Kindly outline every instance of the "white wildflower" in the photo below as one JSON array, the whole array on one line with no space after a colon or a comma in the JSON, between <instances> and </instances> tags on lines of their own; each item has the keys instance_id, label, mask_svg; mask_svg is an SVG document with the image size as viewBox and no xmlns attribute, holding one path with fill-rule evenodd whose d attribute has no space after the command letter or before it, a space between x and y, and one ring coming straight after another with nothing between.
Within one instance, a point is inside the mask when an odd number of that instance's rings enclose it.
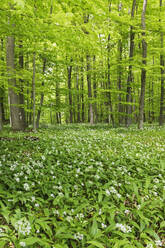
<instances>
[{"instance_id":1,"label":"white wildflower","mask_svg":"<svg viewBox=\"0 0 165 248\"><path fill-rule=\"evenodd\" d=\"M31 199L33 203L35 200L35 196L32 196Z\"/></svg>"},{"instance_id":2,"label":"white wildflower","mask_svg":"<svg viewBox=\"0 0 165 248\"><path fill-rule=\"evenodd\" d=\"M161 240L156 240L155 242L156 246L163 246L163 244Z\"/></svg>"},{"instance_id":3,"label":"white wildflower","mask_svg":"<svg viewBox=\"0 0 165 248\"><path fill-rule=\"evenodd\" d=\"M76 234L74 234L74 238L80 240L82 240L84 235L79 233L79 232Z\"/></svg>"},{"instance_id":4,"label":"white wildflower","mask_svg":"<svg viewBox=\"0 0 165 248\"><path fill-rule=\"evenodd\" d=\"M25 217L24 219L18 220L15 224L15 228L18 232L19 233L23 234L25 236L30 234L31 226L30 227L30 223Z\"/></svg>"},{"instance_id":5,"label":"white wildflower","mask_svg":"<svg viewBox=\"0 0 165 248\"><path fill-rule=\"evenodd\" d=\"M127 233L131 232L132 230L133 229L129 226L125 224L124 225L119 223L118 224L117 222L116 227L122 231L122 232Z\"/></svg>"},{"instance_id":6,"label":"white wildflower","mask_svg":"<svg viewBox=\"0 0 165 248\"><path fill-rule=\"evenodd\" d=\"M106 190L106 194L109 196L111 194L109 190L107 188Z\"/></svg>"},{"instance_id":7,"label":"white wildflower","mask_svg":"<svg viewBox=\"0 0 165 248\"><path fill-rule=\"evenodd\" d=\"M45 155L41 156L42 160L46 160L45 156L43 156Z\"/></svg>"},{"instance_id":8,"label":"white wildflower","mask_svg":"<svg viewBox=\"0 0 165 248\"><path fill-rule=\"evenodd\" d=\"M153 246L150 242L149 244L147 244L146 248L153 248Z\"/></svg>"},{"instance_id":9,"label":"white wildflower","mask_svg":"<svg viewBox=\"0 0 165 248\"><path fill-rule=\"evenodd\" d=\"M26 245L26 243L22 241L18 244L20 244L20 246L25 247Z\"/></svg>"},{"instance_id":10,"label":"white wildflower","mask_svg":"<svg viewBox=\"0 0 165 248\"><path fill-rule=\"evenodd\" d=\"M24 188L27 192L30 188L29 185L27 184L29 183L24 183Z\"/></svg>"},{"instance_id":11,"label":"white wildflower","mask_svg":"<svg viewBox=\"0 0 165 248\"><path fill-rule=\"evenodd\" d=\"M108 226L106 224L102 223L101 224L102 228L106 228Z\"/></svg>"},{"instance_id":12,"label":"white wildflower","mask_svg":"<svg viewBox=\"0 0 165 248\"><path fill-rule=\"evenodd\" d=\"M121 196L118 192L116 195L120 200Z\"/></svg>"}]
</instances>

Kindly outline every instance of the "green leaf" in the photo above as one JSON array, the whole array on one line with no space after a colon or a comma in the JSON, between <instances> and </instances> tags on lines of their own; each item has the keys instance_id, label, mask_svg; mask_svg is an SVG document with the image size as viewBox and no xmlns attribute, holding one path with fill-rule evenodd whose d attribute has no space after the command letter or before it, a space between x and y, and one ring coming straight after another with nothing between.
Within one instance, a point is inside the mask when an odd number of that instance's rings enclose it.
<instances>
[{"instance_id":1,"label":"green leaf","mask_svg":"<svg viewBox=\"0 0 165 248\"><path fill-rule=\"evenodd\" d=\"M89 241L86 243L94 245L96 247L101 248L105 248L102 243L101 243L97 241Z\"/></svg>"},{"instance_id":2,"label":"green leaf","mask_svg":"<svg viewBox=\"0 0 165 248\"><path fill-rule=\"evenodd\" d=\"M93 222L90 232L93 238L94 236L95 238L95 236L98 232L98 225L96 219L94 219Z\"/></svg>"},{"instance_id":3,"label":"green leaf","mask_svg":"<svg viewBox=\"0 0 165 248\"><path fill-rule=\"evenodd\" d=\"M26 245L32 245L40 241L40 239L36 237L28 237L28 238L20 240L21 241L26 243Z\"/></svg>"}]
</instances>

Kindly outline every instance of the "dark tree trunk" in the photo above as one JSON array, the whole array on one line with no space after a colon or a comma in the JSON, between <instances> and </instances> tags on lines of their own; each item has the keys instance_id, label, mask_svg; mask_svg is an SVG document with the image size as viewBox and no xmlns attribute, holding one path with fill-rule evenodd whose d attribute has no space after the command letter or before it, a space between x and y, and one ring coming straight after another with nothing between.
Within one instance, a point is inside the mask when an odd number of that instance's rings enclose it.
<instances>
[{"instance_id":1,"label":"dark tree trunk","mask_svg":"<svg viewBox=\"0 0 165 248\"><path fill-rule=\"evenodd\" d=\"M39 108L37 113L36 126L37 130L39 127L39 123L40 119L41 111L43 105L44 99L44 95L43 88L41 94L41 95ZM46 66L46 59L44 59L43 62L43 76L45 74ZM42 89L44 86L44 81L42 81Z\"/></svg>"},{"instance_id":2,"label":"dark tree trunk","mask_svg":"<svg viewBox=\"0 0 165 248\"><path fill-rule=\"evenodd\" d=\"M143 128L144 116L144 107L145 95L146 77L146 68L147 50L147 44L145 38L145 32L146 28L145 17L147 4L147 0L143 0L143 7L141 20L142 28L142 61L141 78L141 90L139 106L139 117L138 128L141 129Z\"/></svg>"},{"instance_id":3,"label":"dark tree trunk","mask_svg":"<svg viewBox=\"0 0 165 248\"><path fill-rule=\"evenodd\" d=\"M79 84L79 69L77 65L76 79L76 83L77 95L77 121L79 124L81 120L80 119L80 106L81 108L80 103L80 99Z\"/></svg>"},{"instance_id":4,"label":"dark tree trunk","mask_svg":"<svg viewBox=\"0 0 165 248\"><path fill-rule=\"evenodd\" d=\"M33 71L32 86L32 91L33 107L33 131L36 131L36 124L35 117L36 109L35 96L36 94L35 87L36 89L35 84L36 68L36 54L34 51L33 56Z\"/></svg>"},{"instance_id":5,"label":"dark tree trunk","mask_svg":"<svg viewBox=\"0 0 165 248\"><path fill-rule=\"evenodd\" d=\"M0 131L2 131L3 127L2 113L2 104L0 102Z\"/></svg>"},{"instance_id":6,"label":"dark tree trunk","mask_svg":"<svg viewBox=\"0 0 165 248\"><path fill-rule=\"evenodd\" d=\"M72 77L72 66L68 66L67 68L68 74L68 83L69 97L69 110L70 116L69 120L70 118L70 123L73 123L73 114L72 107L73 109L72 102L72 80L71 75ZM72 58L71 61L72 63Z\"/></svg>"},{"instance_id":7,"label":"dark tree trunk","mask_svg":"<svg viewBox=\"0 0 165 248\"><path fill-rule=\"evenodd\" d=\"M21 111L22 119L24 123L25 127L27 127L26 118L25 112L24 110L24 106L23 108L24 104L24 80L22 79L20 79L20 88L19 97L20 105L22 105L21 109L20 107ZM20 69L24 69L24 63L23 48L22 41L20 41L19 48L19 65Z\"/></svg>"},{"instance_id":8,"label":"dark tree trunk","mask_svg":"<svg viewBox=\"0 0 165 248\"><path fill-rule=\"evenodd\" d=\"M165 98L164 95L165 91L164 87L165 71L164 64L165 66L164 59L164 54L163 50L164 46L164 34L162 30L160 34L161 46L161 53L160 58L161 74L161 89L160 106L160 111L159 120L159 124L161 127L164 123L165 116L164 113L164 107L165 109L164 102ZM162 7L162 0L160 0L160 11ZM161 24L161 20L160 18L160 22Z\"/></svg>"},{"instance_id":9,"label":"dark tree trunk","mask_svg":"<svg viewBox=\"0 0 165 248\"><path fill-rule=\"evenodd\" d=\"M88 119L91 125L94 124L93 109L93 104L91 103L92 97L92 93L91 78L91 61L90 61L91 59L89 55L88 54L86 58L87 60L87 78L88 88L88 92L89 108L88 115Z\"/></svg>"},{"instance_id":10,"label":"dark tree trunk","mask_svg":"<svg viewBox=\"0 0 165 248\"><path fill-rule=\"evenodd\" d=\"M93 76L93 95L95 100L94 107L94 114L95 118L93 119L95 119L95 123L99 122L98 121L97 105L97 86L96 75L96 71L95 62L96 58L94 55L93 60L93 71L94 69Z\"/></svg>"},{"instance_id":11,"label":"dark tree trunk","mask_svg":"<svg viewBox=\"0 0 165 248\"><path fill-rule=\"evenodd\" d=\"M82 115L81 117L82 119L83 124L85 121L85 111L84 96L84 77L83 62L83 57L82 59L81 63L82 61L81 70L81 104L82 114L81 112Z\"/></svg>"},{"instance_id":12,"label":"dark tree trunk","mask_svg":"<svg viewBox=\"0 0 165 248\"><path fill-rule=\"evenodd\" d=\"M108 66L107 71L108 71L107 74L107 82L109 92L108 90L107 94L108 100L109 111L110 113L108 115L109 123L112 122L112 126L114 127L114 123L113 110L112 106L111 91L110 93L111 87L110 71L110 33L108 36L108 37L107 54L108 52L107 57L108 55L107 68Z\"/></svg>"},{"instance_id":13,"label":"dark tree trunk","mask_svg":"<svg viewBox=\"0 0 165 248\"><path fill-rule=\"evenodd\" d=\"M127 85L126 103L126 114L125 123L126 127L129 127L132 121L131 116L130 116L132 112L132 108L131 104L132 98L131 94L132 94L133 75L132 70L132 61L134 54L134 42L135 34L133 29L134 29L132 25L130 27L130 42L129 59L130 61L128 74ZM136 0L133 0L132 6L131 17L131 18L135 18L134 17L136 6Z\"/></svg>"},{"instance_id":14,"label":"dark tree trunk","mask_svg":"<svg viewBox=\"0 0 165 248\"><path fill-rule=\"evenodd\" d=\"M3 82L0 87L0 103L1 113L1 117L2 125L5 121L5 117L4 104L4 100L5 92ZM1 49L0 49L2 53L3 54L3 39L1 39ZM3 55L2 56L1 54L1 59L2 63L4 63L4 59ZM4 76L4 74L2 71L1 75Z\"/></svg>"},{"instance_id":15,"label":"dark tree trunk","mask_svg":"<svg viewBox=\"0 0 165 248\"><path fill-rule=\"evenodd\" d=\"M122 115L121 115L123 111L123 107L121 101L122 103L122 96L121 92L122 88L122 69L121 65L122 59L122 42L123 41L119 40L118 45L118 50L119 56L118 61L119 59L118 64L118 84L119 94L118 99L119 103L118 106L119 120L119 124L123 123L122 122Z\"/></svg>"}]
</instances>

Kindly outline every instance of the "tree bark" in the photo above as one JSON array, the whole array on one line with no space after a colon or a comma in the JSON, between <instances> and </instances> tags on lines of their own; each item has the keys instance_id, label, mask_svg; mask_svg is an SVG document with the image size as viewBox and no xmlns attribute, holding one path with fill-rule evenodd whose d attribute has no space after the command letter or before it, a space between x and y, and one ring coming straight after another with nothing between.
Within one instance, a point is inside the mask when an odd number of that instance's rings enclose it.
<instances>
[{"instance_id":1,"label":"tree bark","mask_svg":"<svg viewBox=\"0 0 165 248\"><path fill-rule=\"evenodd\" d=\"M96 58L94 54L93 59L93 71L94 69L93 76L93 95L95 100L94 107L94 115L95 121L93 122L97 123L98 121L97 105L97 88L96 73L96 68L95 66Z\"/></svg>"},{"instance_id":2,"label":"tree bark","mask_svg":"<svg viewBox=\"0 0 165 248\"><path fill-rule=\"evenodd\" d=\"M3 127L2 113L2 105L0 103L0 131L2 131Z\"/></svg>"},{"instance_id":3,"label":"tree bark","mask_svg":"<svg viewBox=\"0 0 165 248\"><path fill-rule=\"evenodd\" d=\"M83 124L85 121L85 111L84 96L84 71L83 67L84 69L83 64L83 57L81 60L82 65L81 66L81 108L82 112L81 113L81 117Z\"/></svg>"},{"instance_id":4,"label":"tree bark","mask_svg":"<svg viewBox=\"0 0 165 248\"><path fill-rule=\"evenodd\" d=\"M114 123L113 110L112 103L111 94L110 89L111 91L111 86L110 71L110 33L108 36L108 37L107 54L108 52L107 57L108 55L107 68L107 79L108 89L109 91L107 93L108 101L109 111L110 113L108 114L109 124L111 120L112 123L113 128L114 127Z\"/></svg>"},{"instance_id":5,"label":"tree bark","mask_svg":"<svg viewBox=\"0 0 165 248\"><path fill-rule=\"evenodd\" d=\"M27 127L26 118L25 112L24 110L24 106L23 108L24 104L24 80L22 79L20 79L20 87L19 98L20 104L22 107L20 109L22 117L22 121L24 122L24 126ZM24 63L23 48L22 41L20 41L19 48L19 65L20 69L23 69L24 67Z\"/></svg>"},{"instance_id":6,"label":"tree bark","mask_svg":"<svg viewBox=\"0 0 165 248\"><path fill-rule=\"evenodd\" d=\"M16 85L15 70L15 40L13 36L9 36L11 37L7 37L7 51L6 56L7 54L6 62L7 60L8 81L9 87L8 89L9 95L10 117L10 120L12 129L15 131L20 131L24 130L26 126L24 118L24 110L22 106L19 106L23 104L21 102L19 93L16 93L16 90L20 90L18 86Z\"/></svg>"},{"instance_id":7,"label":"tree bark","mask_svg":"<svg viewBox=\"0 0 165 248\"><path fill-rule=\"evenodd\" d=\"M81 108L80 103L80 99L79 84L79 68L77 65L76 78L76 82L77 96L77 122L80 123L80 106Z\"/></svg>"},{"instance_id":8,"label":"tree bark","mask_svg":"<svg viewBox=\"0 0 165 248\"><path fill-rule=\"evenodd\" d=\"M122 100L122 96L121 92L122 88L122 69L121 65L122 59L122 40L120 39L118 43L118 54L119 52L118 60L118 87L119 93L118 100L119 102L118 107L119 119L118 117L119 123L120 125L122 122L122 118L123 120L121 113L122 115L123 109L123 107L121 102Z\"/></svg>"},{"instance_id":9,"label":"tree bark","mask_svg":"<svg viewBox=\"0 0 165 248\"><path fill-rule=\"evenodd\" d=\"M91 78L91 66L90 59L91 59L89 55L88 54L86 58L87 62L87 77L88 89L88 93L89 107L88 118L91 125L95 124L94 123L93 108L93 106L91 102L92 98L92 93Z\"/></svg>"},{"instance_id":10,"label":"tree bark","mask_svg":"<svg viewBox=\"0 0 165 248\"><path fill-rule=\"evenodd\" d=\"M129 127L132 121L131 116L130 116L132 112L131 100L132 96L132 88L133 80L132 65L132 61L134 54L134 39L135 37L134 28L131 24L130 29L130 41L129 58L130 62L129 67L127 83L127 87L126 102L126 111L125 126L128 127ZM131 16L132 20L134 17L136 6L136 0L133 0L132 7Z\"/></svg>"},{"instance_id":11,"label":"tree bark","mask_svg":"<svg viewBox=\"0 0 165 248\"><path fill-rule=\"evenodd\" d=\"M41 94L41 95L39 108L37 113L36 124L36 129L40 128L39 127L39 123L40 119L41 111L43 105L44 99L44 95L43 88ZM43 75L44 75L46 68L46 59L44 59L43 62ZM42 89L44 86L44 80L42 83Z\"/></svg>"},{"instance_id":12,"label":"tree bark","mask_svg":"<svg viewBox=\"0 0 165 248\"><path fill-rule=\"evenodd\" d=\"M35 83L36 69L36 54L34 51L33 56L33 71L32 86L32 93L33 107L33 131L36 131L36 127L35 114L36 110L35 97L36 93L35 88Z\"/></svg>"},{"instance_id":13,"label":"tree bark","mask_svg":"<svg viewBox=\"0 0 165 248\"><path fill-rule=\"evenodd\" d=\"M72 66L71 65L67 67L68 75L68 83L69 97L69 110L70 116L69 120L70 118L70 123L73 123L73 118L72 103L72 91L71 93L72 83L71 85L72 81L71 83L72 77ZM72 58L71 61L72 63Z\"/></svg>"},{"instance_id":14,"label":"tree bark","mask_svg":"<svg viewBox=\"0 0 165 248\"><path fill-rule=\"evenodd\" d=\"M143 128L144 116L144 105L145 95L146 77L146 70L147 48L147 44L145 38L145 32L146 28L145 17L147 4L147 0L143 0L143 7L141 19L142 31L142 61L141 78L141 90L139 106L139 113L138 128L141 129Z\"/></svg>"},{"instance_id":15,"label":"tree bark","mask_svg":"<svg viewBox=\"0 0 165 248\"><path fill-rule=\"evenodd\" d=\"M161 74L161 88L160 105L160 109L159 120L159 124L161 127L164 123L165 116L164 115L164 107L165 109L164 102L164 97L165 99L164 94L165 91L164 86L165 74L165 70L164 66L165 66L164 58L164 54L163 50L164 46L164 33L162 30L160 33L161 50L160 58ZM162 0L160 0L160 10L161 12L162 4ZM160 18L160 22L161 24L161 20Z\"/></svg>"}]
</instances>

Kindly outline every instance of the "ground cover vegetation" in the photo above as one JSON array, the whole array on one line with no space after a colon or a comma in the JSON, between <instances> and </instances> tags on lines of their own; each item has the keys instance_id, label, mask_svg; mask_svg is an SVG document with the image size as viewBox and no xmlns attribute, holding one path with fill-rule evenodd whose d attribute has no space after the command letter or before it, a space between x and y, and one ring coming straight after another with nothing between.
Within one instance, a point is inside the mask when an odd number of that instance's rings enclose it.
<instances>
[{"instance_id":1,"label":"ground cover vegetation","mask_svg":"<svg viewBox=\"0 0 165 248\"><path fill-rule=\"evenodd\" d=\"M30 0L2 0L0 8L0 62L0 131L10 118L12 130L24 130L27 126L32 125L34 130L38 128L40 122L53 123L109 123L114 127L118 126L138 124L139 129L143 128L143 122L158 123L162 126L165 118L164 95L164 48L165 6L163 0L150 0L149 4L144 0L79 0L75 1L67 0L40 0L36 1Z\"/></svg>"},{"instance_id":2,"label":"ground cover vegetation","mask_svg":"<svg viewBox=\"0 0 165 248\"><path fill-rule=\"evenodd\" d=\"M71 125L57 126L50 129L41 129L36 133L14 133L5 129L0 138L0 247L59 248L123 248L143 247L152 248L165 247L165 142L165 128L156 126L152 127L146 126L142 131L134 127L128 128L111 128L107 125Z\"/></svg>"}]
</instances>

